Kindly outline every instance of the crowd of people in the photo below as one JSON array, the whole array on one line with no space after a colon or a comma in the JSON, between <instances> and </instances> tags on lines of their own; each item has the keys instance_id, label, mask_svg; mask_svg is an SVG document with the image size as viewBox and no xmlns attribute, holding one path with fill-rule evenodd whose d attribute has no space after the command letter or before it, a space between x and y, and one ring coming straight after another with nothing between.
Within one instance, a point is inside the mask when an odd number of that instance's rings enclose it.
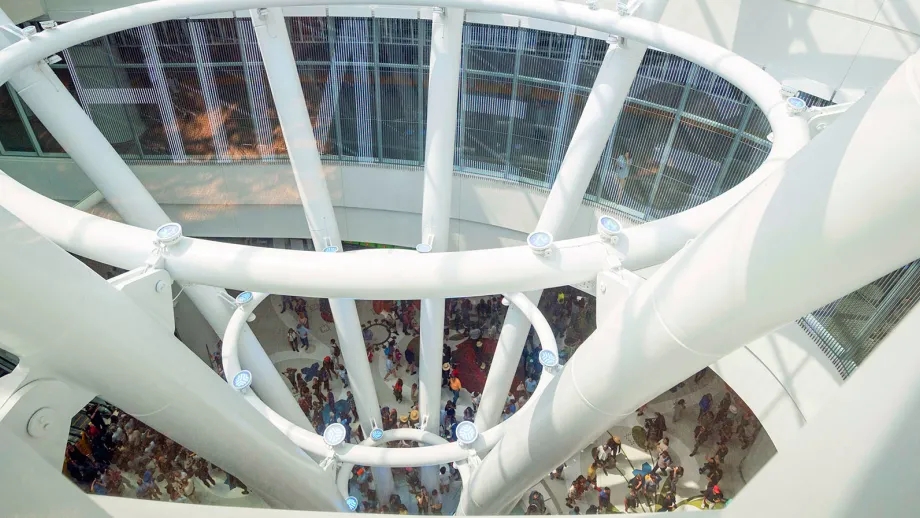
<instances>
[{"instance_id":1,"label":"crowd of people","mask_svg":"<svg viewBox=\"0 0 920 518\"><path fill-rule=\"evenodd\" d=\"M69 442L65 450L64 473L87 492L102 495L131 495L143 499L198 503L195 478L208 488L218 484L211 475L213 468L209 462L118 409L111 409L92 402L85 410L88 422L77 438ZM245 495L249 491L242 481L227 473L225 482L231 489L239 487Z\"/></svg>"},{"instance_id":2,"label":"crowd of people","mask_svg":"<svg viewBox=\"0 0 920 518\"><path fill-rule=\"evenodd\" d=\"M121 494L131 490L139 498L196 502L195 477L207 488L215 485L210 464L137 420L118 411L95 407L90 413L90 423L81 438L68 446L64 470L87 490L99 494ZM482 339L497 338L507 311L500 295L446 300L445 323L442 356L442 388L448 395L439 416L440 434L454 442L458 423L474 420L482 397L478 392L470 391L469 404L459 405L463 384L452 341L470 340L477 367L486 372L492 362ZM384 381L390 381L396 406L382 406L378 422L383 429L420 427L417 349L399 343L397 329L407 336L419 336L418 301L396 301L385 305L378 318L363 328L368 361L378 352L384 355ZM332 338L328 355L309 369L285 369L285 373L303 411L320 435L333 422L345 425L347 442L358 443L364 440L357 407L339 344ZM760 425L750 412L739 412L729 391L717 403L709 392L700 399L691 457L710 449L698 472L707 477L707 487L701 492L703 508L725 500L720 484L726 459L732 447L748 448L760 432ZM672 511L678 506L676 487L685 470L672 460L665 416L657 411L645 420L646 447L652 455L653 468L631 477L621 511L657 510ZM359 511L402 514L441 514L444 496L458 475L453 466L440 467L438 488L423 487L418 468L393 469L395 477L404 479L415 502L402 502L396 493L383 502L378 501L370 467L354 466L351 482L361 496ZM537 305L550 323L562 358L570 357L594 328L594 300L569 287L546 291ZM611 501L611 488L598 483L598 471L606 475L617 467L617 457L623 454L620 438L614 437L594 448L587 472L578 476L567 490L566 503L572 514L581 514L580 502L590 490L596 492L597 502L588 506L584 514L599 514L619 511ZM508 419L534 395L543 368L538 358L541 347L540 338L531 327L520 360L519 375L507 398L500 418ZM312 342L306 299L284 296L282 313L290 310L297 315L297 326L288 329L287 339L292 351L309 350ZM526 514L547 514L541 495L536 491L531 497ZM680 422L687 410L684 398L674 402L671 421ZM384 324L390 335L381 340L368 330L376 323ZM243 483L228 473L224 483L248 492ZM562 479L565 464L550 474L550 478ZM417 447L414 442L400 441L390 447ZM221 362L219 347L212 360L218 367ZM337 401L336 394L344 392L344 400Z\"/></svg>"},{"instance_id":3,"label":"crowd of people","mask_svg":"<svg viewBox=\"0 0 920 518\"><path fill-rule=\"evenodd\" d=\"M580 502L590 490L597 493L597 503L589 505L584 514L604 514L614 512L667 512L675 510L680 502L677 493L678 482L684 475L684 467L677 464L672 458L667 419L661 412L655 412L644 419L644 444L639 444L651 457L651 467L632 471L633 475L630 479L617 466L617 456L625 455L620 437L612 436L605 442L592 449L592 460L584 474L579 474L568 488L565 502L571 514L581 514ZM725 502L727 498L720 484L726 467L726 458L734 447L744 450L750 447L762 428L758 420L731 391L727 390L716 405L712 394L707 392L699 400L693 437L694 442L690 457L709 450L698 470L699 475L706 477L706 487L700 491L699 506L706 509ZM611 500L611 488L598 483L598 472L608 475L614 469L626 479L628 492L618 510ZM673 405L671 425L685 418L686 404L685 399L678 399ZM546 514L541 495L532 495L527 514ZM549 475L551 479L563 479L565 466L561 465ZM649 406L645 405L638 410L639 417L644 416ZM704 376L697 376L697 382Z\"/></svg>"}]
</instances>

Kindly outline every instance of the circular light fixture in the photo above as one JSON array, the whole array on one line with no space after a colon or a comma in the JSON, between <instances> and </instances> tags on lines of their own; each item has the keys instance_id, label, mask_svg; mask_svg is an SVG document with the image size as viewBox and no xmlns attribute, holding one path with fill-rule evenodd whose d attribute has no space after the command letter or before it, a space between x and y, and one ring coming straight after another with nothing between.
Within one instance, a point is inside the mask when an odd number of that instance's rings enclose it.
<instances>
[{"instance_id":1,"label":"circular light fixture","mask_svg":"<svg viewBox=\"0 0 920 518\"><path fill-rule=\"evenodd\" d=\"M786 101L787 111L792 115L797 115L802 113L807 110L807 103L802 99L798 97L789 97Z\"/></svg>"},{"instance_id":2,"label":"circular light fixture","mask_svg":"<svg viewBox=\"0 0 920 518\"><path fill-rule=\"evenodd\" d=\"M552 351L544 349L540 351L538 358L540 363L547 368L552 368L558 366L559 362L557 354Z\"/></svg>"},{"instance_id":3,"label":"circular light fixture","mask_svg":"<svg viewBox=\"0 0 920 518\"><path fill-rule=\"evenodd\" d=\"M375 441L380 441L383 437L384 432L382 429L378 428L374 427L376 428L373 428L370 434L370 438Z\"/></svg>"},{"instance_id":4,"label":"circular light fixture","mask_svg":"<svg viewBox=\"0 0 920 518\"><path fill-rule=\"evenodd\" d=\"M236 303L240 305L243 305L252 301L253 299L253 294L248 291L244 291L237 295L235 299Z\"/></svg>"},{"instance_id":5,"label":"circular light fixture","mask_svg":"<svg viewBox=\"0 0 920 518\"><path fill-rule=\"evenodd\" d=\"M548 254L553 242L553 236L547 232L541 231L537 231L528 235L527 240L527 244L535 254L543 256Z\"/></svg>"},{"instance_id":6,"label":"circular light fixture","mask_svg":"<svg viewBox=\"0 0 920 518\"><path fill-rule=\"evenodd\" d=\"M415 248L417 252L422 253L428 253L432 251L432 246L426 243L421 243L415 246Z\"/></svg>"},{"instance_id":7,"label":"circular light fixture","mask_svg":"<svg viewBox=\"0 0 920 518\"><path fill-rule=\"evenodd\" d=\"M338 252L339 248L337 246L331 245L323 248L322 252L327 253L334 253Z\"/></svg>"},{"instance_id":8,"label":"circular light fixture","mask_svg":"<svg viewBox=\"0 0 920 518\"><path fill-rule=\"evenodd\" d=\"M172 222L159 226L155 232L157 242L162 245L170 245L175 243L182 238L182 229L180 224Z\"/></svg>"},{"instance_id":9,"label":"circular light fixture","mask_svg":"<svg viewBox=\"0 0 920 518\"><path fill-rule=\"evenodd\" d=\"M470 445L474 443L479 436L479 432L473 421L463 421L456 425L455 432L458 442L463 445Z\"/></svg>"},{"instance_id":10,"label":"circular light fixture","mask_svg":"<svg viewBox=\"0 0 920 518\"><path fill-rule=\"evenodd\" d=\"M246 370L240 370L232 379L231 383L233 388L238 391L242 392L248 389L251 384L252 380L252 375L250 371Z\"/></svg>"},{"instance_id":11,"label":"circular light fixture","mask_svg":"<svg viewBox=\"0 0 920 518\"><path fill-rule=\"evenodd\" d=\"M358 506L358 500L357 498L353 496L349 496L346 500L346 504L349 510L353 512L357 510Z\"/></svg>"},{"instance_id":12,"label":"circular light fixture","mask_svg":"<svg viewBox=\"0 0 920 518\"><path fill-rule=\"evenodd\" d=\"M506 298L508 297L504 297L501 299L501 303L503 306L510 307L511 303L510 299Z\"/></svg>"},{"instance_id":13,"label":"circular light fixture","mask_svg":"<svg viewBox=\"0 0 920 518\"><path fill-rule=\"evenodd\" d=\"M346 431L345 426L340 423L332 423L326 427L323 433L323 439L326 444L331 447L336 447L344 442L346 435Z\"/></svg>"},{"instance_id":14,"label":"circular light fixture","mask_svg":"<svg viewBox=\"0 0 920 518\"><path fill-rule=\"evenodd\" d=\"M609 216L602 216L598 221L597 227L598 233L602 240L609 243L616 243L620 234L622 231L622 226L617 220Z\"/></svg>"}]
</instances>

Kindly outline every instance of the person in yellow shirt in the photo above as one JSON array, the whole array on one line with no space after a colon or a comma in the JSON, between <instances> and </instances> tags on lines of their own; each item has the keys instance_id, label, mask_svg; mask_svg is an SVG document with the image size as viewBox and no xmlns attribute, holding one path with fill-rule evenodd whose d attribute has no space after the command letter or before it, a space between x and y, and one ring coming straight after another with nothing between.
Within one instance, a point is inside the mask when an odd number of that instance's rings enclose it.
<instances>
[{"instance_id":1,"label":"person in yellow shirt","mask_svg":"<svg viewBox=\"0 0 920 518\"><path fill-rule=\"evenodd\" d=\"M462 389L462 385L458 377L452 376L449 381L449 387L453 395L452 401L456 405L458 399L460 394L460 390Z\"/></svg>"}]
</instances>

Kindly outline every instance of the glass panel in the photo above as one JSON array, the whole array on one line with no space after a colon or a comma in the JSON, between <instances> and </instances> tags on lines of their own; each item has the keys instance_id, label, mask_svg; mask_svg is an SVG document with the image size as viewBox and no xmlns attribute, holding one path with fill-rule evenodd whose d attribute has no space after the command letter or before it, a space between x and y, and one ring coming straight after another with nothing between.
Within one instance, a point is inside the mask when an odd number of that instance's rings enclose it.
<instances>
[{"instance_id":1,"label":"glass panel","mask_svg":"<svg viewBox=\"0 0 920 518\"><path fill-rule=\"evenodd\" d=\"M650 49L646 52L636 78L631 87L629 95L630 97L669 107L676 108L679 104L681 96L692 66L690 62L676 56L670 55L660 51Z\"/></svg>"},{"instance_id":2,"label":"glass panel","mask_svg":"<svg viewBox=\"0 0 920 518\"><path fill-rule=\"evenodd\" d=\"M70 48L63 58L71 57L73 69L80 83L84 107L95 124L120 155L136 158L140 156L137 141L137 135L145 130L137 105L153 102L154 98L146 91L131 84L125 66L112 66L121 58L112 54L106 38L98 38ZM77 94L74 88L73 94L76 98ZM61 71L67 71L66 66Z\"/></svg>"},{"instance_id":3,"label":"glass panel","mask_svg":"<svg viewBox=\"0 0 920 518\"><path fill-rule=\"evenodd\" d=\"M525 46L522 53L520 67L520 76L525 77L536 78L562 82L567 62L570 56L573 36L527 29L523 29L525 42L533 42L533 46Z\"/></svg>"},{"instance_id":4,"label":"glass panel","mask_svg":"<svg viewBox=\"0 0 920 518\"><path fill-rule=\"evenodd\" d=\"M464 168L469 168L499 172L504 170L506 163L506 147L511 115L520 120L523 114L522 104L518 101L512 103L512 79L469 74L466 85L467 96L465 118L465 133L462 138L464 149Z\"/></svg>"},{"instance_id":5,"label":"glass panel","mask_svg":"<svg viewBox=\"0 0 920 518\"><path fill-rule=\"evenodd\" d=\"M165 64L195 64L196 60L189 31L187 20L169 20L152 25L157 41L157 46L160 56L161 62Z\"/></svg>"},{"instance_id":6,"label":"glass panel","mask_svg":"<svg viewBox=\"0 0 920 518\"><path fill-rule=\"evenodd\" d=\"M708 199L729 150L734 134L703 125L697 122L683 119L679 125L653 201L650 216L657 218L664 217L697 205Z\"/></svg>"},{"instance_id":7,"label":"glass panel","mask_svg":"<svg viewBox=\"0 0 920 518\"><path fill-rule=\"evenodd\" d=\"M468 24L464 33L464 45L469 47L467 69L506 74L514 74L515 55L518 37L518 28L472 24ZM529 37L533 38L533 33L528 33Z\"/></svg>"},{"instance_id":8,"label":"glass panel","mask_svg":"<svg viewBox=\"0 0 920 518\"><path fill-rule=\"evenodd\" d=\"M22 120L19 115L16 109L11 96L8 85L3 85L0 89L0 141L7 152L29 152L34 154L35 150L29 138Z\"/></svg>"},{"instance_id":9,"label":"glass panel","mask_svg":"<svg viewBox=\"0 0 920 518\"><path fill-rule=\"evenodd\" d=\"M330 51L328 39L328 27L326 18L310 17L287 17L286 22L296 62L330 62Z\"/></svg>"},{"instance_id":10,"label":"glass panel","mask_svg":"<svg viewBox=\"0 0 920 518\"><path fill-rule=\"evenodd\" d=\"M662 152L674 120L674 114L660 109L654 109L631 102L627 102L617 124L616 136L611 149L602 163L603 175L600 182L599 195L601 199L615 203L632 215L637 216L644 216L650 197Z\"/></svg>"},{"instance_id":11,"label":"glass panel","mask_svg":"<svg viewBox=\"0 0 920 518\"><path fill-rule=\"evenodd\" d=\"M170 67L163 70L169 89L185 151L188 156L206 160L214 158L213 134L202 94L196 67Z\"/></svg>"},{"instance_id":12,"label":"glass panel","mask_svg":"<svg viewBox=\"0 0 920 518\"><path fill-rule=\"evenodd\" d=\"M736 128L740 125L748 98L737 88L717 75L697 66L696 77L693 79L685 107L685 111L703 118Z\"/></svg>"},{"instance_id":13,"label":"glass panel","mask_svg":"<svg viewBox=\"0 0 920 518\"><path fill-rule=\"evenodd\" d=\"M213 72L216 92L221 104L221 117L227 136L229 154L234 159L260 159L261 155L258 148L258 141L253 122L244 71L242 65L216 65Z\"/></svg>"},{"instance_id":14,"label":"glass panel","mask_svg":"<svg viewBox=\"0 0 920 518\"><path fill-rule=\"evenodd\" d=\"M334 83L330 83L330 65L302 65L298 64L298 70L307 106L310 115L316 141L322 155L337 155L336 138L336 124L333 114L335 107Z\"/></svg>"},{"instance_id":15,"label":"glass panel","mask_svg":"<svg viewBox=\"0 0 920 518\"><path fill-rule=\"evenodd\" d=\"M515 119L512 135L510 165L512 174L520 177L523 181L540 185L547 185L549 180L546 176L552 145L556 113L562 101L563 94L560 87L537 84L523 80L518 83L517 94L517 104L520 108L520 118Z\"/></svg>"},{"instance_id":16,"label":"glass panel","mask_svg":"<svg viewBox=\"0 0 920 518\"><path fill-rule=\"evenodd\" d=\"M379 42L379 57L380 63L414 65L419 65L419 51L420 25L418 20L400 19L376 19Z\"/></svg>"},{"instance_id":17,"label":"glass panel","mask_svg":"<svg viewBox=\"0 0 920 518\"><path fill-rule=\"evenodd\" d=\"M389 159L417 161L419 156L418 122L419 118L418 74L416 70L381 67L380 76L380 97L383 134L383 159Z\"/></svg>"}]
</instances>

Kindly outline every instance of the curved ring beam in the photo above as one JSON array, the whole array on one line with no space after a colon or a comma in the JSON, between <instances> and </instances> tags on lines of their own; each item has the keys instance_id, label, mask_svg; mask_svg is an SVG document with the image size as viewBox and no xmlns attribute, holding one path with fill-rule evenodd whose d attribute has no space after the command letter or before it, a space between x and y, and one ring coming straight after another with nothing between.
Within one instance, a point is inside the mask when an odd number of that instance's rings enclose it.
<instances>
[{"instance_id":1,"label":"curved ring beam","mask_svg":"<svg viewBox=\"0 0 920 518\"><path fill-rule=\"evenodd\" d=\"M492 448L501 438L503 426L499 425L482 433L472 448L464 448L458 442L408 449L381 449L369 446L346 444L338 446L335 450L331 450L320 435L301 428L282 417L269 407L250 389L241 394L249 403L295 444L307 452L324 458L334 454L341 462L376 467L412 467L436 465L465 460L469 457L471 451L486 451ZM243 325L256 306L268 296L263 293L253 293L253 300L240 306L234 311L223 337L222 362L228 384L241 369L238 357L240 337Z\"/></svg>"},{"instance_id":2,"label":"curved ring beam","mask_svg":"<svg viewBox=\"0 0 920 518\"><path fill-rule=\"evenodd\" d=\"M635 269L658 264L681 248L688 239L694 237L760 183L773 168L772 164L793 155L809 140L807 125L803 118L787 115L779 82L754 64L728 50L689 34L636 17L623 17L607 10L592 10L585 6L553 1L515 0L439 0L438 6L526 16L584 27L633 39L685 58L718 74L735 85L751 98L766 115L775 136L774 143L765 165L725 194L689 210L655 222L627 229L618 249L630 251L624 267ZM0 83L6 82L14 72L71 46L118 31L165 20L262 7L256 0L190 0L181 3L160 0L117 9L79 19L14 44L0 51ZM425 292L425 286L432 286L431 278L396 278L390 269L387 276L375 278L375 283L365 286L379 285L382 279L388 279L388 286L363 295L316 292L327 287L305 280L315 294L328 297L373 298L383 291L391 298L439 298L447 294ZM120 266L127 263L113 260L121 251L110 250L121 246L120 240L107 236L108 243L93 242L65 239L57 242L75 253ZM366 0L274 0L273 6L348 4L364 4ZM451 296L474 295L498 291L527 291L555 284L548 281L539 286L506 288L503 284L491 283L489 289L460 293L452 290ZM304 278L287 260L273 265L285 280ZM201 281L207 284L278 293L295 293L284 289L263 289L257 285L241 286L237 283ZM377 5L430 6L434 0L377 0ZM233 259L253 253L254 247L238 247L224 250ZM357 268L350 269L351 275L360 274L376 262L379 257L366 257ZM75 248L108 249L110 254L80 252ZM320 283L326 276L315 274L305 277ZM35 218L16 215L35 227ZM489 261L492 269L501 264L496 256ZM135 255L130 267L138 266ZM455 271L444 272L456 279ZM565 280L554 285L573 283ZM291 260L302 261L305 255ZM339 261L345 254L336 254ZM427 254L432 258L442 254Z\"/></svg>"},{"instance_id":3,"label":"curved ring beam","mask_svg":"<svg viewBox=\"0 0 920 518\"><path fill-rule=\"evenodd\" d=\"M450 444L447 440L433 433L413 428L402 428L383 431L383 437L378 441L368 438L360 443L361 446L374 447L379 447L391 442L406 440L433 446L439 445ZM348 481L350 478L350 469L356 464L350 463L343 463L337 475L337 486L340 492L346 499L348 496ZM468 475L468 470L461 470L461 479L465 485L467 481L464 472Z\"/></svg>"},{"instance_id":4,"label":"curved ring beam","mask_svg":"<svg viewBox=\"0 0 920 518\"><path fill-rule=\"evenodd\" d=\"M545 317L539 309L527 296L519 292L508 295L503 295L521 311L533 326L540 340L542 349L552 351L559 359L559 353L558 346L554 332ZM541 374L536 391L531 397L541 391L550 383L556 374L544 368Z\"/></svg>"},{"instance_id":5,"label":"curved ring beam","mask_svg":"<svg viewBox=\"0 0 920 518\"><path fill-rule=\"evenodd\" d=\"M186 238L169 248L164 267L177 280L244 291L335 298L376 299L380 300L474 296L486 293L528 291L550 286L573 284L594 278L613 261L620 261L619 253L595 236L555 242L550 257L538 257L526 246L459 252L423 254L405 250L368 250L357 253L329 254L253 247ZM0 204L59 246L84 257L131 270L144 264L154 249L154 232L86 214L43 197L0 172Z\"/></svg>"}]
</instances>

